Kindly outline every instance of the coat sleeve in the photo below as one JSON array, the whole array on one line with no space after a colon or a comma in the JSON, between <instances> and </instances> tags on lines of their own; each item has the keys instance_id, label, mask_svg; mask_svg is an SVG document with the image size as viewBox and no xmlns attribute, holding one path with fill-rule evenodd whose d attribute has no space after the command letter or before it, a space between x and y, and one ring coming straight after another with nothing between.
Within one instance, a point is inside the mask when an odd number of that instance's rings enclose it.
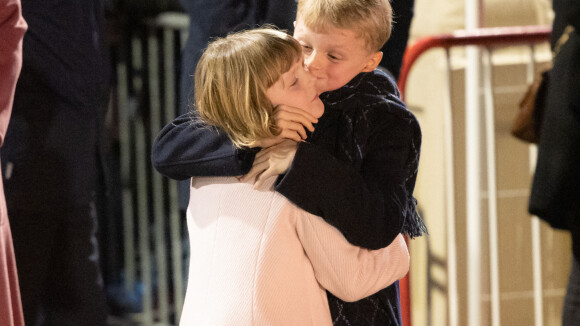
<instances>
[{"instance_id":1,"label":"coat sleeve","mask_svg":"<svg viewBox=\"0 0 580 326\"><path fill-rule=\"evenodd\" d=\"M258 0L258 6L260 14L258 21L259 24L273 24L279 28L287 30L291 33L293 30L293 25L296 15L297 4L295 0Z\"/></svg>"},{"instance_id":2,"label":"coat sleeve","mask_svg":"<svg viewBox=\"0 0 580 326\"><path fill-rule=\"evenodd\" d=\"M319 283L326 289L342 300L348 302L358 301L385 288L406 275L409 269L409 253L404 239L400 233L388 247L377 250L370 250L351 245L338 230L327 223L319 217L300 211L301 216L297 217L297 232L306 254L311 262L316 277Z\"/></svg>"},{"instance_id":3,"label":"coat sleeve","mask_svg":"<svg viewBox=\"0 0 580 326\"><path fill-rule=\"evenodd\" d=\"M163 128L155 140L152 149L152 165L162 174L173 179L184 180L194 176L234 176L246 174L251 168L257 149L240 150L235 148L224 132L220 132L216 129L201 125L193 122L189 114L184 114Z\"/></svg>"},{"instance_id":4,"label":"coat sleeve","mask_svg":"<svg viewBox=\"0 0 580 326\"><path fill-rule=\"evenodd\" d=\"M577 31L580 30L580 2L575 0L557 0L553 2L555 15L556 15L554 24L557 21L562 21L563 26L568 25L573 25Z\"/></svg>"},{"instance_id":5,"label":"coat sleeve","mask_svg":"<svg viewBox=\"0 0 580 326\"><path fill-rule=\"evenodd\" d=\"M11 113L16 84L22 65L22 40L27 27L26 23L21 14L20 1L6 0L0 0L0 100L0 145L3 143Z\"/></svg>"},{"instance_id":6,"label":"coat sleeve","mask_svg":"<svg viewBox=\"0 0 580 326\"><path fill-rule=\"evenodd\" d=\"M385 125L371 135L367 142L367 149L359 169L349 164L338 160L327 151L314 144L304 143L300 144L292 164L286 174L277 181L276 190L298 206L311 213L322 217L329 223L339 229L352 244L371 249L383 248L390 244L403 229L407 220L412 223L416 213L412 195L416 178L419 158L420 136L420 128L415 118L404 120L397 119Z\"/></svg>"}]
</instances>

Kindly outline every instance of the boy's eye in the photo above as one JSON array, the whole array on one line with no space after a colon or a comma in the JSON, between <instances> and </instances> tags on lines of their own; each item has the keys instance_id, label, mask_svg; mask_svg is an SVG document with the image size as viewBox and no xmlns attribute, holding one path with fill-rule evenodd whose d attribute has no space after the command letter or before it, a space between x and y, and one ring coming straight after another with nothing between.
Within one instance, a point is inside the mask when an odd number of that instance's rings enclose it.
<instances>
[{"instance_id":1,"label":"boy's eye","mask_svg":"<svg viewBox=\"0 0 580 326\"><path fill-rule=\"evenodd\" d=\"M297 78L291 83L290 87L291 85L291 87L296 85L298 81L298 78Z\"/></svg>"},{"instance_id":2,"label":"boy's eye","mask_svg":"<svg viewBox=\"0 0 580 326\"><path fill-rule=\"evenodd\" d=\"M306 53L308 53L312 51L312 48L311 47L306 45L302 45L303 51Z\"/></svg>"}]
</instances>

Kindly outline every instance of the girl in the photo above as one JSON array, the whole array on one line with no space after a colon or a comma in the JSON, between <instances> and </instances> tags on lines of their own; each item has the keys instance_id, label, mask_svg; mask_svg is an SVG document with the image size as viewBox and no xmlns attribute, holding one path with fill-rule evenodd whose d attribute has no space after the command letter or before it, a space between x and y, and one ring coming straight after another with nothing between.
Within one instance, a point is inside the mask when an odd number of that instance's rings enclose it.
<instances>
[{"instance_id":1,"label":"girl","mask_svg":"<svg viewBox=\"0 0 580 326\"><path fill-rule=\"evenodd\" d=\"M277 177L267 178L263 184L256 186L250 182L241 182L237 177L204 177L192 179L190 199L187 215L191 249L189 279L181 325L332 325L325 289L346 301L357 301L386 287L406 274L410 265L407 248L401 234L388 247L374 251L351 245L340 232L319 217L303 211L272 189ZM277 104L301 108L320 118L325 109L314 87L314 77L304 68L300 45L290 36L280 31L264 28L229 35L210 44L198 63L195 74L195 103L201 120L224 131L236 147L252 147L261 139L270 139L278 134L273 113ZM291 152L296 150L296 142L286 141L285 148Z\"/></svg>"}]
</instances>

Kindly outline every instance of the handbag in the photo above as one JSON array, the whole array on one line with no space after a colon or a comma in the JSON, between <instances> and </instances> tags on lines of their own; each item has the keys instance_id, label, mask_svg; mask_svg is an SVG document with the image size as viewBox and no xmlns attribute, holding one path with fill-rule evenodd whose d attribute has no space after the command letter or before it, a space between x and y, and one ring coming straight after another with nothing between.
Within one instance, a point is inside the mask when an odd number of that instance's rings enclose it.
<instances>
[{"instance_id":1,"label":"handbag","mask_svg":"<svg viewBox=\"0 0 580 326\"><path fill-rule=\"evenodd\" d=\"M533 81L528 87L526 92L519 103L519 109L512 124L511 134L517 138L526 142L533 143L538 143L541 132L541 123L545 107L545 102L549 80L550 68L536 75Z\"/></svg>"},{"instance_id":2,"label":"handbag","mask_svg":"<svg viewBox=\"0 0 580 326\"><path fill-rule=\"evenodd\" d=\"M528 86L527 90L518 105L519 109L512 123L511 134L515 137L523 141L530 143L538 143L540 138L543 115L546 108L546 99L551 68L538 73L535 77L532 83ZM570 33L575 29L571 26L567 26L563 33L555 44L552 54L552 60L554 60L562 47L568 40Z\"/></svg>"}]
</instances>

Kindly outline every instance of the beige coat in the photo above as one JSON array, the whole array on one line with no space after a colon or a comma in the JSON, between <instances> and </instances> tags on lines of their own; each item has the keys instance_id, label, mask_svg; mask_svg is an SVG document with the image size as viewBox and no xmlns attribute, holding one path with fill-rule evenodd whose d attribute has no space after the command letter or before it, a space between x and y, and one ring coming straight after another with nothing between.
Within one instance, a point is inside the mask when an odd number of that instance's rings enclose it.
<instances>
[{"instance_id":1,"label":"beige coat","mask_svg":"<svg viewBox=\"0 0 580 326\"><path fill-rule=\"evenodd\" d=\"M374 293L404 276L409 269L409 255L403 237L399 235L389 247L373 251L350 245L339 231L317 216L305 212L271 189L275 178L270 178L262 190L254 190L252 184L239 182L235 177L193 178L187 217L191 249L190 267L187 291L180 326L266 325L270 326L287 325L332 325L325 288L344 301L356 301Z\"/></svg>"}]
</instances>

